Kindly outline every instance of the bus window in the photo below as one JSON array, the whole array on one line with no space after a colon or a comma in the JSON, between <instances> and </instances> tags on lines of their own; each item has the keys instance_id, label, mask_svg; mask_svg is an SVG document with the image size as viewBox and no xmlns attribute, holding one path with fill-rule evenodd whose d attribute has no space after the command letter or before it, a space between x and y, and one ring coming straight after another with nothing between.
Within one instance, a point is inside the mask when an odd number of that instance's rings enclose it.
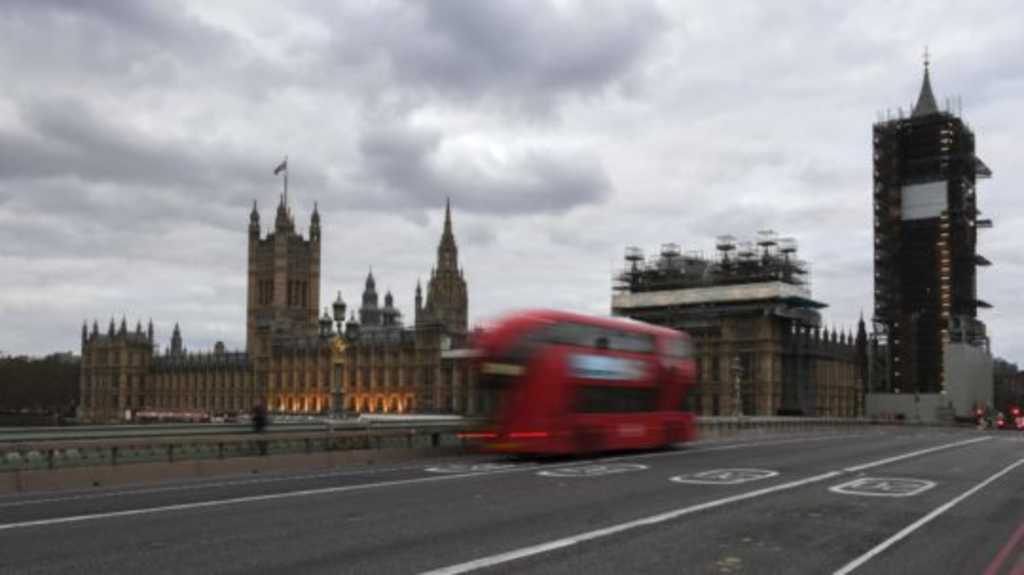
<instances>
[{"instance_id":1,"label":"bus window","mask_svg":"<svg viewBox=\"0 0 1024 575\"><path fill-rule=\"evenodd\" d=\"M609 347L611 350L637 353L653 353L655 348L655 340L652 335L643 333L617 332L609 332L608 336L609 342Z\"/></svg>"},{"instance_id":2,"label":"bus window","mask_svg":"<svg viewBox=\"0 0 1024 575\"><path fill-rule=\"evenodd\" d=\"M667 341L666 350L666 355L673 358L685 359L692 356L692 346L690 342L683 338L672 338Z\"/></svg>"},{"instance_id":3,"label":"bus window","mask_svg":"<svg viewBox=\"0 0 1024 575\"><path fill-rule=\"evenodd\" d=\"M569 322L561 322L550 326L545 331L543 338L549 343L636 353L653 353L655 349L655 338L649 334L628 332Z\"/></svg>"},{"instance_id":4,"label":"bus window","mask_svg":"<svg viewBox=\"0 0 1024 575\"><path fill-rule=\"evenodd\" d=\"M580 387L578 407L578 412L585 413L610 413L649 412L656 411L658 394L656 389L648 388L623 387L588 385Z\"/></svg>"}]
</instances>

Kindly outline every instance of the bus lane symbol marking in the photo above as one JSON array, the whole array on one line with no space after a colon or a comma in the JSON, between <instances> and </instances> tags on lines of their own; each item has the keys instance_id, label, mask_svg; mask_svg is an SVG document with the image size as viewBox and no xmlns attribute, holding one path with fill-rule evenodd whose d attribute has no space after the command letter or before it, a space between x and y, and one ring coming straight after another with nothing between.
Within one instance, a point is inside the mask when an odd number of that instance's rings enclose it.
<instances>
[{"instance_id":1,"label":"bus lane symbol marking","mask_svg":"<svg viewBox=\"0 0 1024 575\"><path fill-rule=\"evenodd\" d=\"M935 487L936 483L932 481L918 479L902 478L862 477L829 488L829 491L840 494L864 496L885 497L908 497L916 495Z\"/></svg>"},{"instance_id":2,"label":"bus lane symbol marking","mask_svg":"<svg viewBox=\"0 0 1024 575\"><path fill-rule=\"evenodd\" d=\"M450 464L428 467L424 470L431 473L454 474L494 471L511 468L516 466L516 464L510 463L484 463L480 464Z\"/></svg>"},{"instance_id":3,"label":"bus lane symbol marking","mask_svg":"<svg viewBox=\"0 0 1024 575\"><path fill-rule=\"evenodd\" d=\"M695 473L675 476L669 479L674 482L688 484L733 485L770 478L779 475L779 472L771 470L742 468L734 468L730 469L719 469L703 471Z\"/></svg>"},{"instance_id":4,"label":"bus lane symbol marking","mask_svg":"<svg viewBox=\"0 0 1024 575\"><path fill-rule=\"evenodd\" d=\"M611 464L600 464L560 468L551 470L539 471L538 475L549 477L569 478L572 477L594 477L649 469L647 465L639 464L616 463Z\"/></svg>"}]
</instances>

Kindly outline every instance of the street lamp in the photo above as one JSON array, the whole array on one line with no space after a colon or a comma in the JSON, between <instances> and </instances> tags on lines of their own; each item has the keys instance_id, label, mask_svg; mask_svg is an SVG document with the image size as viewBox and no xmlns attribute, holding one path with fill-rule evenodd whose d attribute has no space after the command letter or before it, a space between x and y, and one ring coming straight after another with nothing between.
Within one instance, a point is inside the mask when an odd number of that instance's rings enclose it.
<instances>
[{"instance_id":1,"label":"street lamp","mask_svg":"<svg viewBox=\"0 0 1024 575\"><path fill-rule=\"evenodd\" d=\"M343 334L343 326L345 319L345 315L347 307L342 298L340 290L337 293L337 297L333 304L333 316L337 326L338 335Z\"/></svg>"},{"instance_id":2,"label":"street lamp","mask_svg":"<svg viewBox=\"0 0 1024 575\"><path fill-rule=\"evenodd\" d=\"M320 334L322 338L328 338L331 334L332 322L327 308L325 308L323 316L319 320Z\"/></svg>"}]
</instances>

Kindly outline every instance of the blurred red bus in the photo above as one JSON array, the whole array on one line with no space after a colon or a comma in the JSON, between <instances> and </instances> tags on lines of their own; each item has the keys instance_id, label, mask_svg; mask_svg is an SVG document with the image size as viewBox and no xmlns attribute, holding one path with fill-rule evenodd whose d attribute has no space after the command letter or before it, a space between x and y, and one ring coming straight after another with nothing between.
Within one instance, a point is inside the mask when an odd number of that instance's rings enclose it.
<instances>
[{"instance_id":1,"label":"blurred red bus","mask_svg":"<svg viewBox=\"0 0 1024 575\"><path fill-rule=\"evenodd\" d=\"M490 425L485 431L470 435L481 441L487 450L510 453L561 454L662 447L695 438L695 418L687 408L687 389L694 384L695 368L689 338L680 332L630 320L592 317L556 311L530 311L506 317L477 337L480 385L485 411L489 411Z\"/></svg>"}]
</instances>

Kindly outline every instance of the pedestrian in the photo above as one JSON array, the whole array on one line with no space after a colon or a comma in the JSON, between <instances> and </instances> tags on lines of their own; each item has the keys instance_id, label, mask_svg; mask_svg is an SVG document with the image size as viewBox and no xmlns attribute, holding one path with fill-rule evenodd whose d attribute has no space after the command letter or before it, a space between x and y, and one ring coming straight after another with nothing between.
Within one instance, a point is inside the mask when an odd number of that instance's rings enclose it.
<instances>
[{"instance_id":1,"label":"pedestrian","mask_svg":"<svg viewBox=\"0 0 1024 575\"><path fill-rule=\"evenodd\" d=\"M266 428L268 421L267 412L265 407L261 401L252 407L251 416L251 422L254 433L261 434ZM267 455L267 441L260 439L257 443L260 455Z\"/></svg>"}]
</instances>

